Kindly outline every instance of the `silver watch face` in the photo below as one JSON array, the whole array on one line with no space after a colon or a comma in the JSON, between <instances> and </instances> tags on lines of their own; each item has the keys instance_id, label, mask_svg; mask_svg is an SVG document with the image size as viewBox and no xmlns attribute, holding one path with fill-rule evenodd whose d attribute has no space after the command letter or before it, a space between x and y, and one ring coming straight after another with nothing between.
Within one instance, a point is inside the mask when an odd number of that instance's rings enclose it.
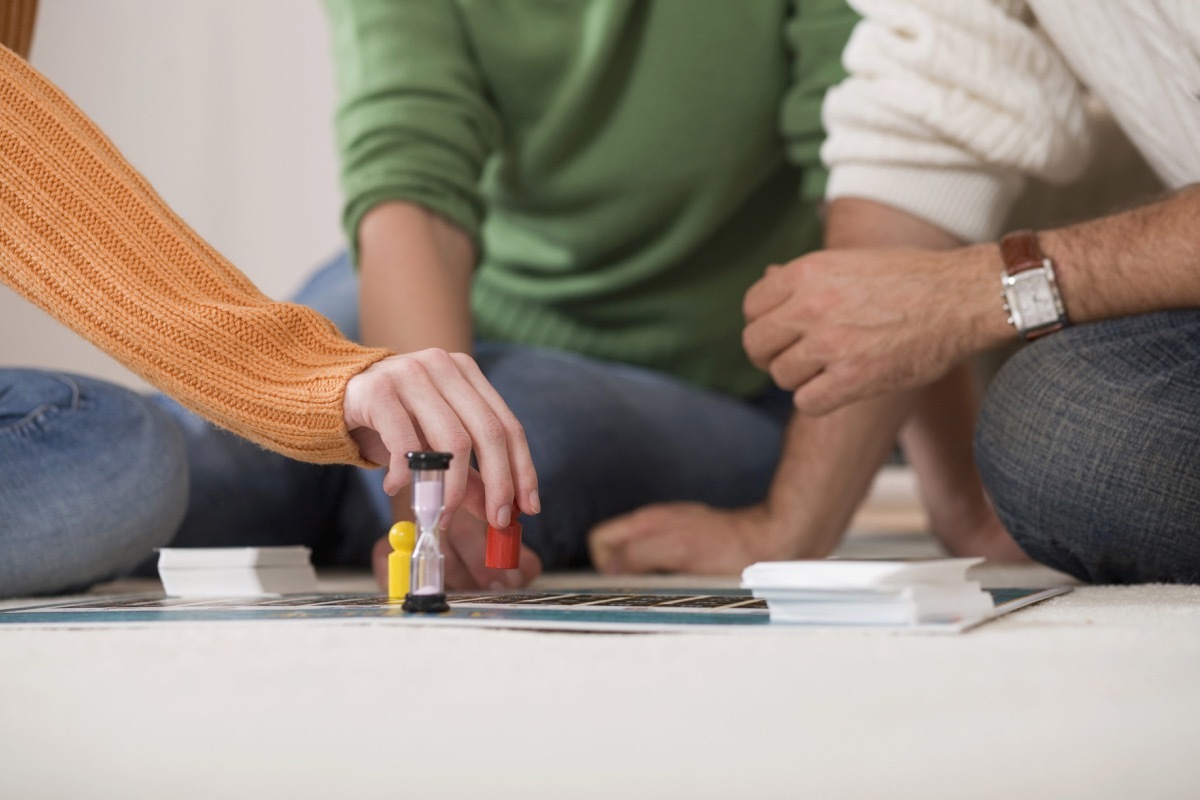
<instances>
[{"instance_id":1,"label":"silver watch face","mask_svg":"<svg viewBox=\"0 0 1200 800\"><path fill-rule=\"evenodd\" d=\"M1058 293L1051 277L1044 269L1032 269L1007 277L1005 294L1015 326L1023 332L1055 323L1062 317L1063 313Z\"/></svg>"}]
</instances>

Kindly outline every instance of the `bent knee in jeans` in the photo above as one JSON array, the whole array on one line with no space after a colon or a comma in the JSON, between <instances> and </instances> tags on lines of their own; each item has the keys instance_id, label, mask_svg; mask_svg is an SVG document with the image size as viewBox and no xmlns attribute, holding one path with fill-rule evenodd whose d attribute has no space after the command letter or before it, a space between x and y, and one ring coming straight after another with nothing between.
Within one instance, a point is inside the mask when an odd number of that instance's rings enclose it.
<instances>
[{"instance_id":1,"label":"bent knee in jeans","mask_svg":"<svg viewBox=\"0 0 1200 800\"><path fill-rule=\"evenodd\" d=\"M985 399L976 436L976 453L984 483L1006 528L1032 558L1083 580L1097 583L1200 582L1200 403L1200 312L1175 310L1071 328L1038 341L1016 354L996 377Z\"/></svg>"},{"instance_id":2,"label":"bent knee in jeans","mask_svg":"<svg viewBox=\"0 0 1200 800\"><path fill-rule=\"evenodd\" d=\"M67 592L122 575L157 547L168 542L184 513L187 495L187 473L181 437L173 422L143 396L96 379L36 370L0 370L0 567L0 596Z\"/></svg>"}]
</instances>

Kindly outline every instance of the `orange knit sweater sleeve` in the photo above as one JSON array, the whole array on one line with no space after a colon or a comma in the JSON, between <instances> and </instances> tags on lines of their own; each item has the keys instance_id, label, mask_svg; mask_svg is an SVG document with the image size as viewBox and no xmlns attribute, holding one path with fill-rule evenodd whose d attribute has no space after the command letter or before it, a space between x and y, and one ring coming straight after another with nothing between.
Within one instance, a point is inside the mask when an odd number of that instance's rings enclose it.
<instances>
[{"instance_id":1,"label":"orange knit sweater sleeve","mask_svg":"<svg viewBox=\"0 0 1200 800\"><path fill-rule=\"evenodd\" d=\"M310 462L364 464L343 420L342 401L348 379L390 353L361 347L343 338L326 319L307 307L271 301L172 212L92 122L62 92L11 50L0 46L0 280L109 353L151 383L210 420L265 447Z\"/></svg>"}]
</instances>

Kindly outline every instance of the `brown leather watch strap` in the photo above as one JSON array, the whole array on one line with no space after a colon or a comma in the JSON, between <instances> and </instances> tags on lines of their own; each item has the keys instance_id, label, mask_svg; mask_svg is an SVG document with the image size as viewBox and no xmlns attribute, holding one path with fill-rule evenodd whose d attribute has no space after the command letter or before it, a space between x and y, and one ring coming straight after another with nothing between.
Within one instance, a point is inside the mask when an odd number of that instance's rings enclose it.
<instances>
[{"instance_id":1,"label":"brown leather watch strap","mask_svg":"<svg viewBox=\"0 0 1200 800\"><path fill-rule=\"evenodd\" d=\"M1054 284L1053 268L1040 248L1035 231L1030 230L1018 230L1005 235L1000 241L999 246L1007 275L1014 275L1027 270L1049 266L1051 274L1051 285L1056 297L1058 291ZM1023 336L1028 341L1063 329L1069 323L1060 307L1060 318L1057 322L1032 330L1021 331Z\"/></svg>"},{"instance_id":2,"label":"brown leather watch strap","mask_svg":"<svg viewBox=\"0 0 1200 800\"><path fill-rule=\"evenodd\" d=\"M1035 331L1027 332L1023 338L1027 341L1032 341L1048 334L1063 330L1066 325L1061 321L1046 327L1041 328Z\"/></svg>"},{"instance_id":3,"label":"brown leather watch strap","mask_svg":"<svg viewBox=\"0 0 1200 800\"><path fill-rule=\"evenodd\" d=\"M1031 230L1018 230L1005 235L1000 242L1000 248L1003 262L1008 273L1013 274L1030 269L1042 267L1045 257L1041 250L1035 233Z\"/></svg>"}]
</instances>

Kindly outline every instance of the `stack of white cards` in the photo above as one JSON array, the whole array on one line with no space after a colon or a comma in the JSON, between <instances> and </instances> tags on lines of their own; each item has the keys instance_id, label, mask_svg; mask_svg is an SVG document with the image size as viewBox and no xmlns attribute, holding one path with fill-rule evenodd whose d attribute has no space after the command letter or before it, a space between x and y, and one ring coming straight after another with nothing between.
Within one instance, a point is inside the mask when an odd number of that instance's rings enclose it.
<instances>
[{"instance_id":1,"label":"stack of white cards","mask_svg":"<svg viewBox=\"0 0 1200 800\"><path fill-rule=\"evenodd\" d=\"M158 571L167 595L187 597L246 597L316 592L316 575L311 564L309 548L300 546L283 547L205 548L163 548L159 550Z\"/></svg>"},{"instance_id":2,"label":"stack of white cards","mask_svg":"<svg viewBox=\"0 0 1200 800\"><path fill-rule=\"evenodd\" d=\"M974 623L990 617L994 606L992 597L978 582L967 579L967 569L984 560L980 558L950 558L931 560L845 560L839 559L756 563L745 569L742 578L742 586L751 590L755 597L766 600L772 622L814 624L879 626L910 626L945 623Z\"/></svg>"}]
</instances>

